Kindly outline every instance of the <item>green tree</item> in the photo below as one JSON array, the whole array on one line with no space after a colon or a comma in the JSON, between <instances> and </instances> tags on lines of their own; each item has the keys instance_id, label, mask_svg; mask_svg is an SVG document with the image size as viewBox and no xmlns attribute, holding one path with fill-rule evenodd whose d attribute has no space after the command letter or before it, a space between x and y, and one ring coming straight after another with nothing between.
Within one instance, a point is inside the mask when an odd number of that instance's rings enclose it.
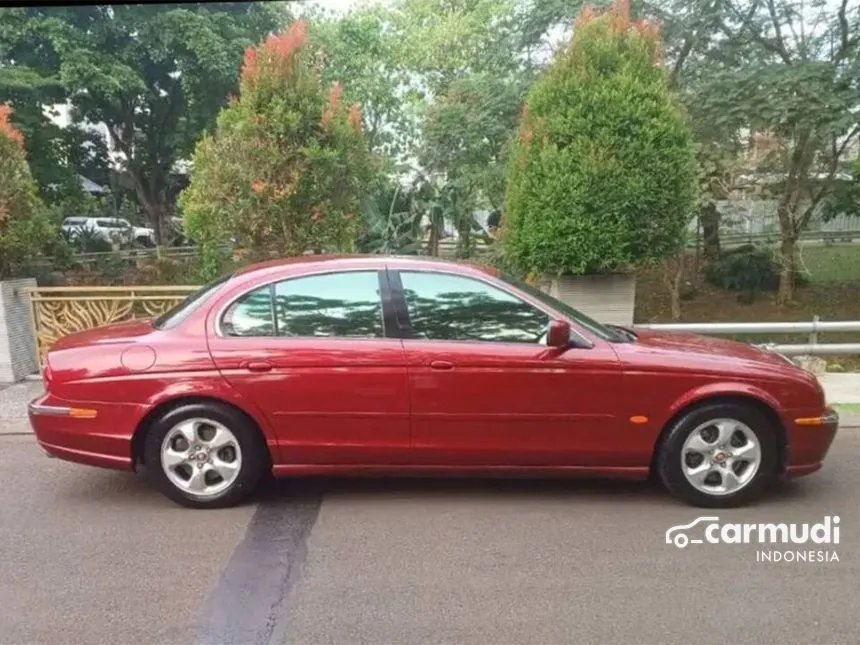
<instances>
[{"instance_id":1,"label":"green tree","mask_svg":"<svg viewBox=\"0 0 860 645\"><path fill-rule=\"evenodd\" d=\"M587 8L578 16L569 46L556 54L549 68L530 90L508 167L502 235L506 257L522 271L553 275L613 272L671 256L683 242L684 233L697 198L697 169L691 131L682 109L668 87L667 75L659 61L660 46L655 27L646 22L630 23L628 4L620 1L601 15Z\"/></svg>"},{"instance_id":2,"label":"green tree","mask_svg":"<svg viewBox=\"0 0 860 645\"><path fill-rule=\"evenodd\" d=\"M124 156L124 165L139 202L159 236L170 205L171 182L175 164L189 154L200 135L211 124L229 93L234 91L243 50L280 24L285 15L279 3L228 2L173 5L105 5L4 10L0 32L0 63L22 78L52 88L60 87L73 108L73 121L105 122L116 149Z\"/></svg>"},{"instance_id":3,"label":"green tree","mask_svg":"<svg viewBox=\"0 0 860 645\"><path fill-rule=\"evenodd\" d=\"M356 241L356 250L361 253L400 254L417 254L423 245L420 213L417 208L417 192L414 186L404 186L399 181L381 176L368 198L364 202L362 209L364 226Z\"/></svg>"},{"instance_id":4,"label":"green tree","mask_svg":"<svg viewBox=\"0 0 860 645\"><path fill-rule=\"evenodd\" d=\"M106 144L98 133L80 127L74 123L62 128L50 120L45 111L64 100L64 88L54 79L45 79L31 70L14 65L0 67L0 103L10 104L14 108L13 123L24 136L26 155L41 198L49 205L78 201L85 197L78 175L82 175L101 185L109 184L109 169ZM0 20L0 46L11 37L10 30L21 27L4 15ZM0 47L0 62L8 64L4 57Z\"/></svg>"},{"instance_id":5,"label":"green tree","mask_svg":"<svg viewBox=\"0 0 860 645\"><path fill-rule=\"evenodd\" d=\"M208 253L231 238L254 253L271 251L294 256L310 249L351 249L361 225L360 206L379 168L375 158L368 149L357 104L347 105L338 82L327 88L321 83L319 62L307 44L307 23L302 20L293 22L283 34L268 37L262 45L247 50L241 76L239 97L219 114L215 134L202 139L195 151L190 185L180 197L187 232Z\"/></svg>"},{"instance_id":6,"label":"green tree","mask_svg":"<svg viewBox=\"0 0 860 645\"><path fill-rule=\"evenodd\" d=\"M678 29L674 51L691 66L684 89L696 123L712 125L745 142L758 133L771 137L775 145L766 155L743 154L740 158L747 172L767 184L776 200L781 233L779 302L788 302L793 296L797 240L810 222L841 189L840 176L848 168L850 152L860 137L860 123L857 118L860 96L860 6L847 0L811 3L805 7L792 0L699 0L686 4L684 19L688 25L699 25L702 29ZM671 15L681 0L650 0L644 10L657 15Z\"/></svg>"},{"instance_id":7,"label":"green tree","mask_svg":"<svg viewBox=\"0 0 860 645\"><path fill-rule=\"evenodd\" d=\"M0 166L3 170L0 174L0 279L7 277L41 250L42 246L55 234L48 222L26 159L23 135L10 123L11 109L5 105L0 105Z\"/></svg>"},{"instance_id":8,"label":"green tree","mask_svg":"<svg viewBox=\"0 0 860 645\"><path fill-rule=\"evenodd\" d=\"M467 256L471 253L473 233L478 227L474 214L477 209L500 210L504 196L504 170L509 141L516 128L518 111L535 73L527 49L540 39L541 31L534 20L526 24L522 21L536 8L507 0L403 0L391 14L390 22L400 30L404 60L417 80L417 102L421 115L419 135L414 156L424 171L440 183L433 209L427 213L431 230L431 247L436 247L440 210L444 220L453 224L458 233L458 255Z\"/></svg>"},{"instance_id":9,"label":"green tree","mask_svg":"<svg viewBox=\"0 0 860 645\"><path fill-rule=\"evenodd\" d=\"M428 108L422 124L422 148L419 154L420 164L430 172L439 173L462 194L462 209L456 209L454 222L464 251L468 252L471 231L475 227L474 210L481 207L498 210L503 206L505 164L512 133L516 130L519 109L527 89L526 74L478 72L452 82L448 89Z\"/></svg>"},{"instance_id":10,"label":"green tree","mask_svg":"<svg viewBox=\"0 0 860 645\"><path fill-rule=\"evenodd\" d=\"M475 227L475 209L501 210L504 194L504 171L510 138L516 129L518 112L536 72L543 64L550 44L547 34L570 19L579 3L560 0L397 0L391 3L368 5L333 18L311 9L307 11L317 25L314 31L325 54L325 80L343 79L346 94L361 104L370 147L410 167L420 166L419 176L433 175L432 183L419 179L421 193L435 193L434 197L414 201L430 230L431 247L436 248L442 224L453 223L459 234L460 254L468 254Z\"/></svg>"},{"instance_id":11,"label":"green tree","mask_svg":"<svg viewBox=\"0 0 860 645\"><path fill-rule=\"evenodd\" d=\"M354 10L334 19L323 16L313 18L314 28L310 34L312 48L321 48L323 57L322 78L324 83L342 82L346 94L361 107L365 133L369 147L375 152L391 158L401 157L414 145L416 118L410 102L404 99L404 94L410 90L409 79L410 72L404 63L402 52L405 45L399 34L390 28L385 9L379 5L371 5Z\"/></svg>"}]
</instances>

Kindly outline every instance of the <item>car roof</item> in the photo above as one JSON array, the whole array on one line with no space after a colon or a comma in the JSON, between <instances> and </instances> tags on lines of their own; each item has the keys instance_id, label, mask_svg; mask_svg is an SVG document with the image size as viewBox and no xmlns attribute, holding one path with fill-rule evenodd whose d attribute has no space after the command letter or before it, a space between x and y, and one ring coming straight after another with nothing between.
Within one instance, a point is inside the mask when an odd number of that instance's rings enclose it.
<instances>
[{"instance_id":1,"label":"car roof","mask_svg":"<svg viewBox=\"0 0 860 645\"><path fill-rule=\"evenodd\" d=\"M234 273L234 277L243 276L250 278L249 274L264 274L279 273L284 269L295 267L296 271L287 271L286 273L297 273L314 272L318 270L345 270L359 268L380 269L386 266L393 269L418 269L429 270L443 268L454 268L466 274L473 274L477 273L497 277L500 273L492 267L464 260L453 260L428 256L409 256L362 254L328 254L326 255L305 255L296 257L276 259L253 264L240 268Z\"/></svg>"}]
</instances>

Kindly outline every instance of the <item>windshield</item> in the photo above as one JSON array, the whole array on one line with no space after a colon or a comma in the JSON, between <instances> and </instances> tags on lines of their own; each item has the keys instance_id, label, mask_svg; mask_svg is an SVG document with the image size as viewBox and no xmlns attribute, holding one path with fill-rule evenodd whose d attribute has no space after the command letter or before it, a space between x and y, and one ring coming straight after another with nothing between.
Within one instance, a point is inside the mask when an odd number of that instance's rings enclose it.
<instances>
[{"instance_id":1,"label":"windshield","mask_svg":"<svg viewBox=\"0 0 860 645\"><path fill-rule=\"evenodd\" d=\"M604 325L594 320L567 304L553 297L540 289L506 275L501 276L506 281L532 296L543 303L562 313L595 335L605 340L613 342L627 342L631 340L630 336L620 328L610 325Z\"/></svg>"},{"instance_id":2,"label":"windshield","mask_svg":"<svg viewBox=\"0 0 860 645\"><path fill-rule=\"evenodd\" d=\"M232 277L232 274L228 274L212 282L186 297L184 300L166 312L162 314L154 320L153 325L156 329L165 329L173 327L184 320L203 303L210 294Z\"/></svg>"}]
</instances>

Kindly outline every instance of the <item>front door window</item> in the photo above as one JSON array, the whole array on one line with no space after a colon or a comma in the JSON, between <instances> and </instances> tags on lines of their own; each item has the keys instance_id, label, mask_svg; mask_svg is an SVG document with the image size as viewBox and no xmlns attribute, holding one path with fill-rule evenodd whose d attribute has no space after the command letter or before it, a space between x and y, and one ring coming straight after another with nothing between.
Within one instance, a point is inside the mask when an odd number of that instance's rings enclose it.
<instances>
[{"instance_id":1,"label":"front door window","mask_svg":"<svg viewBox=\"0 0 860 645\"><path fill-rule=\"evenodd\" d=\"M427 340L523 343L538 344L545 334L549 320L546 314L528 303L496 287L477 279L436 272L420 272L400 271L400 276L412 331L412 338Z\"/></svg>"}]
</instances>

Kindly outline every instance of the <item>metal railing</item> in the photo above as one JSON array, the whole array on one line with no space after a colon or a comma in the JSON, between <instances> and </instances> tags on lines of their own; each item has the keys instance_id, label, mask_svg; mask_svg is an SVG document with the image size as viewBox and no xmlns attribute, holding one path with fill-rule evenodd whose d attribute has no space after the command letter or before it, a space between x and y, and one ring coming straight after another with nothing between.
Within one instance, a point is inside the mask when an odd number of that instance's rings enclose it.
<instances>
[{"instance_id":1,"label":"metal railing","mask_svg":"<svg viewBox=\"0 0 860 645\"><path fill-rule=\"evenodd\" d=\"M734 323L683 323L634 325L635 328L680 332L708 335L784 335L801 334L808 335L808 343L793 344L762 343L758 345L788 356L812 355L819 356L860 355L860 342L850 343L819 343L819 333L860 333L860 321L820 321L817 317L809 322Z\"/></svg>"},{"instance_id":2,"label":"metal railing","mask_svg":"<svg viewBox=\"0 0 860 645\"><path fill-rule=\"evenodd\" d=\"M151 261L159 258L177 261L194 259L198 253L197 247L187 245L171 247L122 249L115 251L89 252L73 253L72 258L73 262L85 267L92 267L103 261L115 257L127 262L142 262ZM455 255L457 247L457 239L445 238L439 241L439 255L449 257ZM472 243L472 251L479 256L491 247L483 238L476 236ZM44 257L33 261L33 265L54 266L55 260L51 257ZM231 253L235 252L241 255L244 250L224 244L220 249L223 253ZM429 241L423 240L420 253L425 254L429 253Z\"/></svg>"},{"instance_id":3,"label":"metal railing","mask_svg":"<svg viewBox=\"0 0 860 645\"><path fill-rule=\"evenodd\" d=\"M126 320L158 315L179 302L199 287L192 285L171 286L55 287L37 287L21 289L29 296L32 330L36 345L37 360L40 366L45 354L58 339L71 333ZM860 342L820 343L820 333L854 333L860 341L860 321L821 321L817 317L808 322L732 323L682 323L633 325L635 328L709 335L767 335L774 336L807 335L806 342L797 344L763 343L759 345L788 356L812 355L821 356L860 355Z\"/></svg>"},{"instance_id":4,"label":"metal railing","mask_svg":"<svg viewBox=\"0 0 860 645\"><path fill-rule=\"evenodd\" d=\"M199 287L187 285L172 286L42 287L23 288L19 291L28 295L30 306L30 318L35 345L36 359L41 372L44 356L57 340L72 333L127 320L157 316L180 302Z\"/></svg>"}]
</instances>

